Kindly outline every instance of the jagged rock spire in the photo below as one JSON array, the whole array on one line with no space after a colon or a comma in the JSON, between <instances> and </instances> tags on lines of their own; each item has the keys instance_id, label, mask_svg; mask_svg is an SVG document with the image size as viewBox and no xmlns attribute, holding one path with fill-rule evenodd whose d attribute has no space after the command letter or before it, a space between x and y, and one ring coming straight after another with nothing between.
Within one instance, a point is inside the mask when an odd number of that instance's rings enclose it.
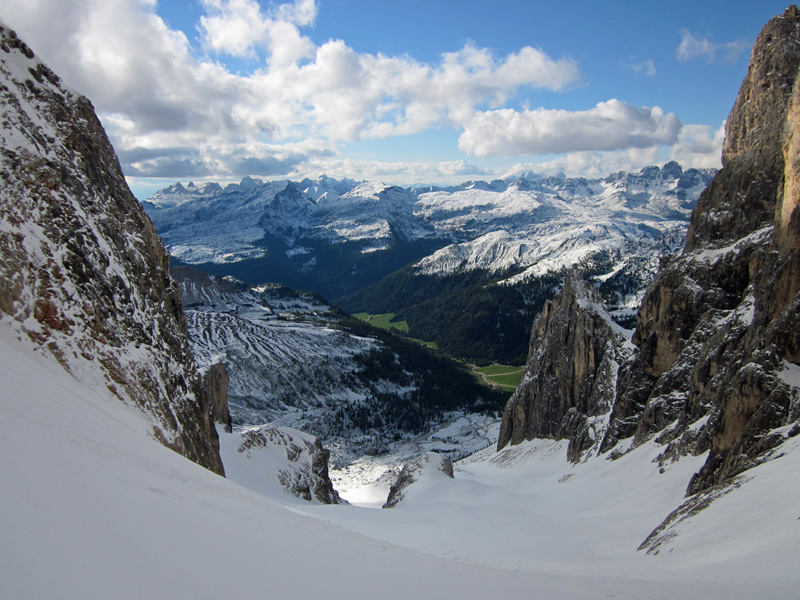
<instances>
[{"instance_id":1,"label":"jagged rock spire","mask_svg":"<svg viewBox=\"0 0 800 600\"><path fill-rule=\"evenodd\" d=\"M528 363L523 381L505 407L497 449L532 438L570 439L569 459L574 461L601 439L605 429L605 420L600 418L611 410L618 366L626 354L624 330L613 322L602 306L598 292L573 272L567 276L563 289L552 301L547 303L534 322L531 337Z\"/></svg>"}]
</instances>

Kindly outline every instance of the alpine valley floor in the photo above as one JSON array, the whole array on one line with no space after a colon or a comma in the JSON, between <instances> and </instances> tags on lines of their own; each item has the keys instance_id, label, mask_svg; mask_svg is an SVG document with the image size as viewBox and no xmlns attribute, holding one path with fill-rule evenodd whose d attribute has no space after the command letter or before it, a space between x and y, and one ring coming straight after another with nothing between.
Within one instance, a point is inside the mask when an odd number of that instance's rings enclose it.
<instances>
[{"instance_id":1,"label":"alpine valley floor","mask_svg":"<svg viewBox=\"0 0 800 600\"><path fill-rule=\"evenodd\" d=\"M738 488L680 524L656 556L637 551L639 544L682 500L687 481L704 457L680 460L661 473L652 460L658 449L649 443L613 462L600 457L577 465L566 463L564 442L528 442L498 454L491 447L456 464L456 479L428 477L409 488L405 499L396 509L311 505L272 487L256 492L219 477L161 446L150 435L151 425L138 410L124 405L102 387L81 385L52 360L43 358L3 326L0 331L0 450L2 454L0 504L7 508L0 522L0 597L5 598L304 598L519 597L542 598L794 598L800 583L800 510L797 505L800 438L783 443L784 455L744 473Z\"/></svg>"}]
</instances>

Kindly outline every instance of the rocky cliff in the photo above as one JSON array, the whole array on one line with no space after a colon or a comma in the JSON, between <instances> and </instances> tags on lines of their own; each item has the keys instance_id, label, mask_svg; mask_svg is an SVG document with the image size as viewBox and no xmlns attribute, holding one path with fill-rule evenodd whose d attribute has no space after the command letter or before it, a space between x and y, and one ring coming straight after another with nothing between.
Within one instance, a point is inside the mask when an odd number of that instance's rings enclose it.
<instances>
[{"instance_id":1,"label":"rocky cliff","mask_svg":"<svg viewBox=\"0 0 800 600\"><path fill-rule=\"evenodd\" d=\"M753 48L749 70L727 123L722 169L700 198L692 217L683 254L663 262L642 303L633 340L637 351L620 369L608 428L598 451L619 453L654 437L664 445L663 461L708 451L708 459L687 487L690 494L730 481L737 474L769 457L782 440L800 432L800 294L800 211L796 210L800 181L798 149L800 117L800 17L794 5L765 25ZM574 348L568 347L567 361L583 360ZM530 432L548 430L546 425L527 426Z\"/></svg>"},{"instance_id":2,"label":"rocky cliff","mask_svg":"<svg viewBox=\"0 0 800 600\"><path fill-rule=\"evenodd\" d=\"M232 420L228 404L228 395L229 375L223 363L216 363L207 368L203 373L203 380L205 388L207 391L212 415L215 421L221 424L225 427L225 431L230 433L232 430Z\"/></svg>"},{"instance_id":3,"label":"rocky cliff","mask_svg":"<svg viewBox=\"0 0 800 600\"><path fill-rule=\"evenodd\" d=\"M526 439L540 438L569 439L568 460L578 461L583 453L599 443L602 439L614 399L618 367L630 354L628 339L630 333L618 326L603 308L599 295L593 287L572 273L567 278L563 289L552 301L546 304L533 324L529 355L524 379L505 407L498 443L498 451L509 443L516 444Z\"/></svg>"},{"instance_id":4,"label":"rocky cliff","mask_svg":"<svg viewBox=\"0 0 800 600\"><path fill-rule=\"evenodd\" d=\"M124 402L140 408L152 421L154 438L215 472L223 473L216 433L202 379L193 366L178 289L168 275L169 258L149 219L127 187L116 157L89 100L65 88L57 77L10 29L0 26L0 278L0 320L19 334L28 337L80 381L107 388Z\"/></svg>"},{"instance_id":5,"label":"rocky cliff","mask_svg":"<svg viewBox=\"0 0 800 600\"><path fill-rule=\"evenodd\" d=\"M330 451L324 448L317 437L292 429L264 426L254 429L249 429L239 434L223 436L223 451L231 479L247 487L255 483L256 490L276 480L287 492L303 500L329 504L345 503L334 488L329 476L329 465ZM229 447L231 441L236 453Z\"/></svg>"}]
</instances>

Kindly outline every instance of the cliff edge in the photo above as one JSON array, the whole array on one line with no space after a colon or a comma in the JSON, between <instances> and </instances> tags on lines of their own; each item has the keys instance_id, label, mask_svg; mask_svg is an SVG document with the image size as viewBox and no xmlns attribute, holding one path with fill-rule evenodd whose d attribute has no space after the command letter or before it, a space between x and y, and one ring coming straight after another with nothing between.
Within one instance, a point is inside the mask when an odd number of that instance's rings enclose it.
<instances>
[{"instance_id":1,"label":"cliff edge","mask_svg":"<svg viewBox=\"0 0 800 600\"><path fill-rule=\"evenodd\" d=\"M749 69L726 125L723 167L700 198L691 218L685 249L680 256L664 260L642 303L632 340L635 350L619 369L607 427L597 451L615 456L653 438L665 446L660 461L708 452L707 461L687 486L690 495L731 481L739 473L772 457L783 440L800 432L800 211L797 206L800 187L800 20L797 7L793 6L766 24L753 47ZM543 330L532 341L529 369L543 346L554 343ZM549 423L527 424L526 437L539 436L557 422L545 416ZM550 402L545 395L560 389L550 385L520 411ZM591 385L570 403L578 406L586 402ZM574 361L578 354L567 345L564 359ZM569 325L576 331L584 327L580 316ZM554 419L563 419L563 410Z\"/></svg>"},{"instance_id":2,"label":"cliff edge","mask_svg":"<svg viewBox=\"0 0 800 600\"><path fill-rule=\"evenodd\" d=\"M154 438L216 473L223 473L217 434L212 422L208 396L189 349L179 291L168 275L169 257L150 220L128 188L114 152L89 100L64 87L59 79L9 28L0 25L0 268L0 322L34 341L42 353L51 355L79 381L106 387L124 402L140 408L152 421Z\"/></svg>"}]
</instances>

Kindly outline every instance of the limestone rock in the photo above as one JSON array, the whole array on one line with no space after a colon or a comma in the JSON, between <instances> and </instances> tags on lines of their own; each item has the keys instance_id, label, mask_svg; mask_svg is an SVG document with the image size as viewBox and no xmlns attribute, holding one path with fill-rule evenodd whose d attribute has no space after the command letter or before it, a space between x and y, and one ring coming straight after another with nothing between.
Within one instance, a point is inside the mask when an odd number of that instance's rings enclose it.
<instances>
[{"instance_id":1,"label":"limestone rock","mask_svg":"<svg viewBox=\"0 0 800 600\"><path fill-rule=\"evenodd\" d=\"M665 263L644 298L633 340L639 350L633 360L621 369L612 419L600 451L610 450L621 439L633 436L633 446L655 435L666 447L661 460L675 459L685 452L697 454L710 450L708 460L689 485L688 493L708 490L765 459L784 438L780 432L798 419L800 392L789 375L800 363L800 261L798 257L800 213L797 209L798 179L798 136L800 132L800 17L795 6L766 24L754 45L749 69L728 122L722 169L700 198L692 219L683 255Z\"/></svg>"},{"instance_id":2,"label":"limestone rock","mask_svg":"<svg viewBox=\"0 0 800 600\"><path fill-rule=\"evenodd\" d=\"M247 473L260 472L265 477L276 477L285 490L297 497L309 501L315 501L325 504L338 504L342 502L329 477L329 465L330 451L324 448L317 437L294 430L265 426L257 429L247 431L242 434L242 442L237 449L238 453L251 460L261 459L261 469L257 466L248 468Z\"/></svg>"},{"instance_id":3,"label":"limestone rock","mask_svg":"<svg viewBox=\"0 0 800 600\"><path fill-rule=\"evenodd\" d=\"M408 487L424 479L454 478L453 466L451 460L447 457L434 452L429 452L412 460L403 467L391 488L386 502L382 508L392 508L398 505L405 497Z\"/></svg>"},{"instance_id":4,"label":"limestone rock","mask_svg":"<svg viewBox=\"0 0 800 600\"><path fill-rule=\"evenodd\" d=\"M598 451L618 455L620 440L627 439L626 450L653 438L664 446L660 462L679 459L681 455L709 453L705 464L689 483L687 494L710 494L734 481L737 474L772 457L783 440L800 432L800 388L797 383L800 369L800 213L797 207L800 182L800 17L794 5L765 25L754 46L750 65L728 122L722 169L701 196L693 212L685 248L681 256L662 260L657 276L648 288L637 316L633 356L620 367L613 399L613 410ZM534 326L528 374L506 409L498 447L530 437L570 438L571 446L583 444L570 427L570 410L584 411L589 379L582 379L593 356L585 332L590 328L583 313L560 308L570 303L566 294L544 312ZM688 513L704 502L686 505ZM558 349L565 364L557 363ZM588 405L588 416L597 405Z\"/></svg>"},{"instance_id":5,"label":"limestone rock","mask_svg":"<svg viewBox=\"0 0 800 600\"><path fill-rule=\"evenodd\" d=\"M618 366L628 357L626 332L613 322L602 306L597 291L573 273L568 275L563 289L552 301L547 303L533 324L528 361L524 379L505 407L498 443L498 451L509 443L517 444L524 440L536 438L569 439L568 459L574 462L602 439L608 414L613 404Z\"/></svg>"},{"instance_id":6,"label":"limestone rock","mask_svg":"<svg viewBox=\"0 0 800 600\"><path fill-rule=\"evenodd\" d=\"M63 87L57 75L37 59L31 50L8 27L0 27L0 188L0 320L15 331L33 340L44 354L51 355L76 378L94 386L103 385L123 401L141 409L152 421L154 438L215 472L223 473L216 431L212 423L206 392L187 343L184 316L177 287L168 275L169 257L150 220L128 188L114 152L89 100Z\"/></svg>"},{"instance_id":7,"label":"limestone rock","mask_svg":"<svg viewBox=\"0 0 800 600\"><path fill-rule=\"evenodd\" d=\"M228 373L225 367L222 363L216 363L208 368L203 374L203 381L208 394L212 415L215 421L221 424L225 427L225 431L230 433L232 430L232 420L228 405L228 388L229 378Z\"/></svg>"}]
</instances>

